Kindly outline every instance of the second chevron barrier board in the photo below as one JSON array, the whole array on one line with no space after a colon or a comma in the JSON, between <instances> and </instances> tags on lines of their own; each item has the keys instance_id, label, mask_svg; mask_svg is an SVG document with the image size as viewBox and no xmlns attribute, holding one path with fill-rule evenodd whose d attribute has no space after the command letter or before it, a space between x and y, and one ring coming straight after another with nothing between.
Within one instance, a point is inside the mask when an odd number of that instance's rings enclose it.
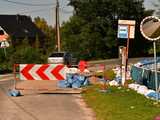
<instances>
[{"instance_id":1,"label":"second chevron barrier board","mask_svg":"<svg viewBox=\"0 0 160 120\"><path fill-rule=\"evenodd\" d=\"M66 67L64 65L60 64L21 64L19 65L20 69L19 73L20 75L20 80L64 80L66 77Z\"/></svg>"}]
</instances>

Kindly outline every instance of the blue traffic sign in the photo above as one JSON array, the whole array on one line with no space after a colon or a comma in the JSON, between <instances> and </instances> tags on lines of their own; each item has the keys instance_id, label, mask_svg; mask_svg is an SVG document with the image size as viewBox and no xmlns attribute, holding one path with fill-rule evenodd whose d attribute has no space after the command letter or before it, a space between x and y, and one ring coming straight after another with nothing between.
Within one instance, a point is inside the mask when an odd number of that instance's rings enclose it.
<instances>
[{"instance_id":1,"label":"blue traffic sign","mask_svg":"<svg viewBox=\"0 0 160 120\"><path fill-rule=\"evenodd\" d=\"M128 38L128 26L124 25L119 25L118 28L118 38Z\"/></svg>"}]
</instances>

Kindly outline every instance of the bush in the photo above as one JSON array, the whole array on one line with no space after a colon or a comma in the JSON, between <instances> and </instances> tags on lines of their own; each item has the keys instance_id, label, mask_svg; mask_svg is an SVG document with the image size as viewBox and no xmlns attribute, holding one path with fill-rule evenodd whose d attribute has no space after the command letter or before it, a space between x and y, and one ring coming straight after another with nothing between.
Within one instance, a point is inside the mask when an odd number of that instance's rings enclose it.
<instances>
[{"instance_id":1,"label":"bush","mask_svg":"<svg viewBox=\"0 0 160 120\"><path fill-rule=\"evenodd\" d=\"M104 75L105 79L109 80L113 80L116 76L116 75L113 70L109 69L111 70L106 70L104 73Z\"/></svg>"},{"instance_id":2,"label":"bush","mask_svg":"<svg viewBox=\"0 0 160 120\"><path fill-rule=\"evenodd\" d=\"M106 70L103 72L96 72L96 76L99 77L103 77L107 80L113 80L116 76L116 75L113 70L109 69L111 70Z\"/></svg>"},{"instance_id":3,"label":"bush","mask_svg":"<svg viewBox=\"0 0 160 120\"><path fill-rule=\"evenodd\" d=\"M33 63L37 64L46 63L47 59L47 55L43 55L43 53L39 50L41 49L31 47L30 45L21 45L14 47L12 46L8 48L6 48L6 53L7 53L5 57L4 50L2 49L0 49L0 73L6 73L11 72L13 68L13 64L32 64L30 63L35 64Z\"/></svg>"}]
</instances>

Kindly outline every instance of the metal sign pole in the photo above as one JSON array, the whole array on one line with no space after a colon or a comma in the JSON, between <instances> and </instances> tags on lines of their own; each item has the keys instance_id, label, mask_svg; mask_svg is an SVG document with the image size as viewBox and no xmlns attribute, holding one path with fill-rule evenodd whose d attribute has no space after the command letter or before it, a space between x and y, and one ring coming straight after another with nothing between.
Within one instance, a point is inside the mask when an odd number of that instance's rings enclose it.
<instances>
[{"instance_id":1,"label":"metal sign pole","mask_svg":"<svg viewBox=\"0 0 160 120\"><path fill-rule=\"evenodd\" d=\"M130 35L130 25L128 25L128 34L127 43L126 56L126 60L125 73L126 71L125 76L125 80L126 82L128 68L128 57L129 49Z\"/></svg>"},{"instance_id":2,"label":"metal sign pole","mask_svg":"<svg viewBox=\"0 0 160 120\"><path fill-rule=\"evenodd\" d=\"M124 79L122 76L122 84L123 86L127 78L127 74L128 70L127 71L128 65L128 58L129 54L128 56L129 51L129 47L130 39L134 39L134 35L135 31L134 28L135 30L135 25L136 21L134 20L118 20L118 38L123 38L127 39L126 51L125 52L125 63L123 68L122 68L124 71Z\"/></svg>"},{"instance_id":3,"label":"metal sign pole","mask_svg":"<svg viewBox=\"0 0 160 120\"><path fill-rule=\"evenodd\" d=\"M2 48L4 49L5 58L7 56L6 52L6 48Z\"/></svg>"},{"instance_id":4,"label":"metal sign pole","mask_svg":"<svg viewBox=\"0 0 160 120\"><path fill-rule=\"evenodd\" d=\"M157 72L157 62L156 49L156 41L153 41L154 53L154 62L155 76L155 86L157 95L156 97L157 103L158 101L159 96L158 91L158 85Z\"/></svg>"}]
</instances>

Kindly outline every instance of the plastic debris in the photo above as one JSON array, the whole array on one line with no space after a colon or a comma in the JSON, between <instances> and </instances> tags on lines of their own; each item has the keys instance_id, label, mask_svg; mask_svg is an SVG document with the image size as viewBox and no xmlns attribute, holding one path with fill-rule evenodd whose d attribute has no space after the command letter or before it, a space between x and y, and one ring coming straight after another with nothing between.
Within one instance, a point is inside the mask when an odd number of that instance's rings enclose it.
<instances>
[{"instance_id":1,"label":"plastic debris","mask_svg":"<svg viewBox=\"0 0 160 120\"><path fill-rule=\"evenodd\" d=\"M66 80L61 80L58 82L58 86L62 88L66 88L71 86L70 85Z\"/></svg>"},{"instance_id":2,"label":"plastic debris","mask_svg":"<svg viewBox=\"0 0 160 120\"><path fill-rule=\"evenodd\" d=\"M66 80L63 80L59 81L58 86L58 87L63 88L80 88L80 87L89 85L89 80L87 79L88 78L82 75L76 74L67 74L67 76Z\"/></svg>"},{"instance_id":3,"label":"plastic debris","mask_svg":"<svg viewBox=\"0 0 160 120\"><path fill-rule=\"evenodd\" d=\"M135 64L134 65L134 66L139 67L141 67L149 69L154 69L153 63L154 65L154 59L152 58L146 58L140 61ZM156 59L157 64L157 68L160 68L160 57L157 57L157 61Z\"/></svg>"},{"instance_id":4,"label":"plastic debris","mask_svg":"<svg viewBox=\"0 0 160 120\"><path fill-rule=\"evenodd\" d=\"M110 86L119 86L119 83L115 80L111 81L109 83Z\"/></svg>"},{"instance_id":5,"label":"plastic debris","mask_svg":"<svg viewBox=\"0 0 160 120\"><path fill-rule=\"evenodd\" d=\"M67 68L66 73L75 74L79 72L78 68Z\"/></svg>"},{"instance_id":6,"label":"plastic debris","mask_svg":"<svg viewBox=\"0 0 160 120\"><path fill-rule=\"evenodd\" d=\"M80 88L81 86L80 80L79 82L78 80L72 83L72 88Z\"/></svg>"},{"instance_id":7,"label":"plastic debris","mask_svg":"<svg viewBox=\"0 0 160 120\"><path fill-rule=\"evenodd\" d=\"M156 91L149 89L148 90L145 95L146 96L151 93Z\"/></svg>"},{"instance_id":8,"label":"plastic debris","mask_svg":"<svg viewBox=\"0 0 160 120\"><path fill-rule=\"evenodd\" d=\"M139 84L135 84L133 83L128 85L129 88L134 90L137 91L140 85Z\"/></svg>"},{"instance_id":9,"label":"plastic debris","mask_svg":"<svg viewBox=\"0 0 160 120\"><path fill-rule=\"evenodd\" d=\"M78 65L78 67L80 71L81 72L85 72L83 71L87 68L88 64L86 61L82 60L81 60Z\"/></svg>"},{"instance_id":10,"label":"plastic debris","mask_svg":"<svg viewBox=\"0 0 160 120\"><path fill-rule=\"evenodd\" d=\"M147 93L148 89L146 86L139 86L138 90L137 88L137 93L139 93L145 95Z\"/></svg>"},{"instance_id":11,"label":"plastic debris","mask_svg":"<svg viewBox=\"0 0 160 120\"><path fill-rule=\"evenodd\" d=\"M9 96L17 97L22 95L21 94L19 90L13 89L14 90L10 90L8 94L9 94Z\"/></svg>"},{"instance_id":12,"label":"plastic debris","mask_svg":"<svg viewBox=\"0 0 160 120\"><path fill-rule=\"evenodd\" d=\"M115 80L119 83L117 84L121 84L122 78L121 74L122 76L122 71L121 66L117 66L113 69L112 69L116 75L115 79L113 80ZM126 80L130 80L131 78L131 76L130 72L131 70L131 66L128 66L126 76Z\"/></svg>"},{"instance_id":13,"label":"plastic debris","mask_svg":"<svg viewBox=\"0 0 160 120\"><path fill-rule=\"evenodd\" d=\"M156 92L152 92L148 94L147 93L147 97L148 97L155 100L158 98L159 101L160 99L160 93L157 94Z\"/></svg>"},{"instance_id":14,"label":"plastic debris","mask_svg":"<svg viewBox=\"0 0 160 120\"><path fill-rule=\"evenodd\" d=\"M133 83L128 85L129 88L134 90L138 92L137 93L141 94L147 97L148 98L150 98L156 100L158 96L158 100L160 100L160 93L157 94L157 92L153 90L147 88L146 86L138 84Z\"/></svg>"}]
</instances>

